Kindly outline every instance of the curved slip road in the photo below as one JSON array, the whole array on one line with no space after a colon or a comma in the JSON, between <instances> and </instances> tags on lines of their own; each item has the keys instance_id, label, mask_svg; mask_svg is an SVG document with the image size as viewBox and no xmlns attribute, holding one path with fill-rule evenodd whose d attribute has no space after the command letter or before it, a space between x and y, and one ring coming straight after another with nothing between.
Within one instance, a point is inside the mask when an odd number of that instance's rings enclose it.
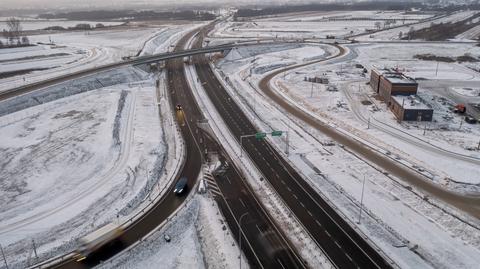
<instances>
[{"instance_id":1,"label":"curved slip road","mask_svg":"<svg viewBox=\"0 0 480 269\"><path fill-rule=\"evenodd\" d=\"M272 72L266 76L259 82L259 86L263 93L270 98L284 110L340 143L362 156L367 160L382 168L389 173L394 175L428 193L432 196L463 211L468 213L476 218L480 218L480 197L464 195L447 190L432 182L427 178L384 156L370 149L363 144L327 125L312 115L296 105L289 102L279 95L275 90L271 88L271 80L281 73L313 64L327 61L334 58L338 58L345 55L346 51L343 47L337 46L341 50L338 54L328 59L292 66Z\"/></svg>"},{"instance_id":2,"label":"curved slip road","mask_svg":"<svg viewBox=\"0 0 480 269\"><path fill-rule=\"evenodd\" d=\"M81 262L77 262L73 259L69 259L50 267L53 268L90 268L112 257L122 250L132 245L142 238L168 218L183 202L192 190L188 189L186 194L182 196L177 196L173 194L173 188L175 184L172 184L158 203L128 227L120 238L122 243L111 247L102 249L91 256L86 260ZM196 144L194 136L198 136L198 134L193 133L187 125L180 127L185 143L186 153L186 159L184 160L183 167L180 172L176 177L177 179L183 176L188 177L188 186L194 186L201 168L201 156L200 151ZM183 82L178 77L178 72L183 69L183 61L179 59L167 61L168 75L168 86L171 92L171 104L177 104L183 97L180 95L185 91ZM182 38L176 47L176 50L181 50L189 39L198 31L194 30ZM187 120L193 120L194 114L187 109L185 114Z\"/></svg>"}]
</instances>

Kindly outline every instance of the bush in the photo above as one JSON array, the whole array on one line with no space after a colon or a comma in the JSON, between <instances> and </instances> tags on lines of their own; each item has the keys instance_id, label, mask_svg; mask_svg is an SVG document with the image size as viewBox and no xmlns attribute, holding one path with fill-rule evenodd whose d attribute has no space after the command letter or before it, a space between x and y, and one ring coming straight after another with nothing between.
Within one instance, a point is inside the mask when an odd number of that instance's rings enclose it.
<instances>
[{"instance_id":1,"label":"bush","mask_svg":"<svg viewBox=\"0 0 480 269\"><path fill-rule=\"evenodd\" d=\"M44 28L44 30L48 30L59 31L64 31L67 29L61 26L51 26L49 27Z\"/></svg>"},{"instance_id":2,"label":"bush","mask_svg":"<svg viewBox=\"0 0 480 269\"><path fill-rule=\"evenodd\" d=\"M92 28L90 24L78 24L74 27L70 27L69 29L74 30L91 30Z\"/></svg>"}]
</instances>

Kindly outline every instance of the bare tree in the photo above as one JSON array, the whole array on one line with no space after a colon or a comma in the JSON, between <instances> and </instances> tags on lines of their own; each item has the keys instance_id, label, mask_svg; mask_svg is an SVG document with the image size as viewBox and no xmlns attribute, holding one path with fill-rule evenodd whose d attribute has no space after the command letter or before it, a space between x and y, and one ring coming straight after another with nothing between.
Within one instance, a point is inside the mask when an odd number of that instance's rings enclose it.
<instances>
[{"instance_id":1,"label":"bare tree","mask_svg":"<svg viewBox=\"0 0 480 269\"><path fill-rule=\"evenodd\" d=\"M381 29L381 22L380 21L376 21L375 24L374 24L378 31L379 30Z\"/></svg>"},{"instance_id":2,"label":"bare tree","mask_svg":"<svg viewBox=\"0 0 480 269\"><path fill-rule=\"evenodd\" d=\"M24 45L29 45L30 43L29 38L27 36L23 36L21 39L21 43Z\"/></svg>"},{"instance_id":3,"label":"bare tree","mask_svg":"<svg viewBox=\"0 0 480 269\"><path fill-rule=\"evenodd\" d=\"M20 35L22 30L22 26L21 25L20 20L17 19L13 17L12 17L7 20L7 25L9 34L9 38L14 39L12 40L17 40L17 43L20 39Z\"/></svg>"}]
</instances>

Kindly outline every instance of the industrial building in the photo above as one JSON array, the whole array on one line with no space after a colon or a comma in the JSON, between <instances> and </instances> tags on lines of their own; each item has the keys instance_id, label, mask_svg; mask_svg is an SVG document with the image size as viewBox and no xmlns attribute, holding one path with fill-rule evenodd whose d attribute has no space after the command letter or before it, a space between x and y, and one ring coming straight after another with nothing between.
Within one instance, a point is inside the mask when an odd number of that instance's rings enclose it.
<instances>
[{"instance_id":1,"label":"industrial building","mask_svg":"<svg viewBox=\"0 0 480 269\"><path fill-rule=\"evenodd\" d=\"M391 97L391 102L389 106L392 111L399 121L432 121L433 115L433 109L428 106L421 101L416 95L402 96L404 95L397 95Z\"/></svg>"},{"instance_id":2,"label":"industrial building","mask_svg":"<svg viewBox=\"0 0 480 269\"><path fill-rule=\"evenodd\" d=\"M396 95L413 95L417 93L418 87L418 83L414 79L407 77L401 73L395 72L387 69L382 71L372 70L371 75L370 84L372 87L387 104L390 102L391 96Z\"/></svg>"},{"instance_id":3,"label":"industrial building","mask_svg":"<svg viewBox=\"0 0 480 269\"><path fill-rule=\"evenodd\" d=\"M393 70L387 69L382 70L372 70L371 73L370 84L373 89L378 95L387 105L391 109L399 121L432 121L433 113L433 109L424 104L420 98L416 96L418 89L418 84L415 80Z\"/></svg>"}]
</instances>

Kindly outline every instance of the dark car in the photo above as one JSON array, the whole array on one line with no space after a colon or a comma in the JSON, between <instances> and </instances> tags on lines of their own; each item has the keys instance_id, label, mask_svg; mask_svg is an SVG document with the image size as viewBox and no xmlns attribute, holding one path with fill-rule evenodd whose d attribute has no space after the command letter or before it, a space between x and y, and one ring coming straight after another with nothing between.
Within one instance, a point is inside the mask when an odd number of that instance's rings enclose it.
<instances>
[{"instance_id":1,"label":"dark car","mask_svg":"<svg viewBox=\"0 0 480 269\"><path fill-rule=\"evenodd\" d=\"M177 182L174 189L174 193L178 195L179 195L183 194L186 190L187 188L187 184L188 180L187 177L181 177Z\"/></svg>"},{"instance_id":2,"label":"dark car","mask_svg":"<svg viewBox=\"0 0 480 269\"><path fill-rule=\"evenodd\" d=\"M477 123L477 119L473 118L474 117L467 116L466 118L465 116L465 121L470 124L475 124Z\"/></svg>"}]
</instances>

